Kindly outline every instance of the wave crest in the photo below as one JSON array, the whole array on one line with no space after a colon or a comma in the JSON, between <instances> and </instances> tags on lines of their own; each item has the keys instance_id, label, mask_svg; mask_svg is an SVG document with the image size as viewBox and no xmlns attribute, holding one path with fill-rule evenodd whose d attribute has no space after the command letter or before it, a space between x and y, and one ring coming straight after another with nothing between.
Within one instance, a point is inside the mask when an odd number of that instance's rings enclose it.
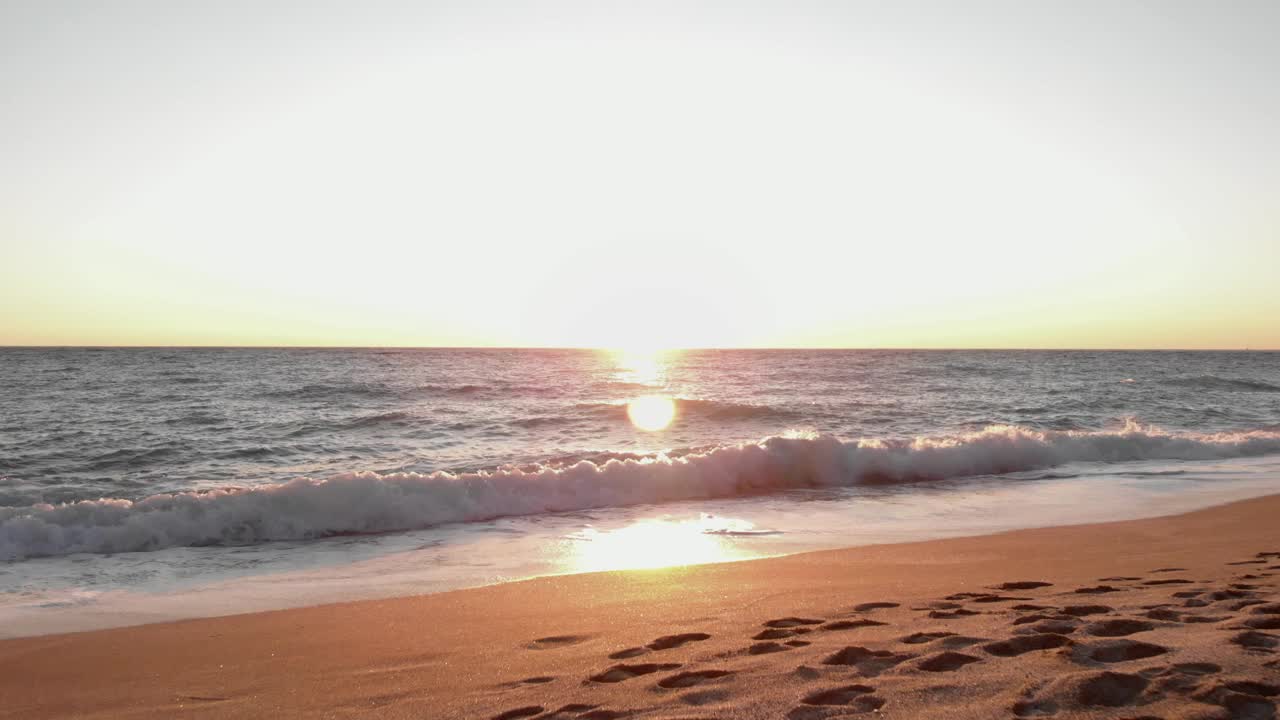
<instances>
[{"instance_id":1,"label":"wave crest","mask_svg":"<svg viewBox=\"0 0 1280 720\"><path fill-rule=\"evenodd\" d=\"M413 530L446 523L481 521L500 517L702 498L725 497L798 488L916 481L1032 470L1075 461L1206 460L1280 453L1280 430L1261 430L1212 434L1168 432L1131 422L1113 431L1042 431L1000 424L962 435L901 440L843 440L827 435L790 435L676 455L632 456L528 466L507 466L481 472L390 473L352 472L325 479L302 478L270 486L155 495L142 500L104 499L56 505L0 508L0 560L75 553L145 551L173 547L306 539L342 534Z\"/></svg>"}]
</instances>

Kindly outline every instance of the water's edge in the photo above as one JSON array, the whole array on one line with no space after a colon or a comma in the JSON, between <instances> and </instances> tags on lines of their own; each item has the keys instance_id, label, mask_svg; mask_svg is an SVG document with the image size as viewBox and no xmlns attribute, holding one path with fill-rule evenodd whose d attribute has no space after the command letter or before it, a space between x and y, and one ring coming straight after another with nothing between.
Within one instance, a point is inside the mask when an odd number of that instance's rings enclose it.
<instances>
[{"instance_id":1,"label":"water's edge","mask_svg":"<svg viewBox=\"0 0 1280 720\"><path fill-rule=\"evenodd\" d=\"M605 567L579 569L564 566L547 545L570 545L563 532L582 525L579 518L569 514L544 532L511 539L511 528L495 522L490 536L458 535L453 543L424 543L412 534L395 535L398 545L350 562L350 548L334 548L339 559L325 567L241 575L205 582L210 575L200 569L192 574L202 579L189 585L160 584L158 590L114 588L95 593L69 588L35 593L28 602L0 601L0 638L45 635L347 602L451 592L507 582L521 582L548 576L625 569ZM789 512L822 530L797 539L796 534L733 536L730 542L740 553L684 566L751 560L874 545L983 536L1024 529L1127 521L1175 515L1276 494L1280 486L1280 459L1269 458L1205 467L1203 475L1220 474L1212 480L1176 478L1184 487L1153 489L1148 482L1117 482L1116 476L1100 474L1087 483L1075 478L1036 480L1020 488L971 486L926 500L895 495L830 500L813 507L750 507L750 501L737 501L737 515L788 522ZM603 535L655 521L652 507L621 518L596 518L595 526ZM851 507L869 517L906 507L900 516L886 518L881 524L838 533L830 530L837 521L847 524ZM458 557L515 552L512 563L490 572ZM1015 496L1028 511L993 524L991 510L1007 507ZM692 508L664 507L659 522L678 520ZM45 563L54 566L74 561L68 557L10 565L8 569ZM1120 495L1132 502L1112 502ZM711 509L734 511L733 505Z\"/></svg>"}]
</instances>

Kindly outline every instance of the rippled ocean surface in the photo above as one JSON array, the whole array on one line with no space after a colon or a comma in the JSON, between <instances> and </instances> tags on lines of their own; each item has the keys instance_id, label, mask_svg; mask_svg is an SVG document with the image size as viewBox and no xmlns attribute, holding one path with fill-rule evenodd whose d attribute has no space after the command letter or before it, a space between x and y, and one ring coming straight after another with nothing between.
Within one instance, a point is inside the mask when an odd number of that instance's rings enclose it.
<instances>
[{"instance_id":1,"label":"rippled ocean surface","mask_svg":"<svg viewBox=\"0 0 1280 720\"><path fill-rule=\"evenodd\" d=\"M570 350L370 349L8 349L0 352L0 590L36 597L51 587L75 588L59 558L98 569L82 586L130 587L130 578L214 576L251 554L256 564L304 567L317 555L358 560L420 546L456 553L482 532L605 547L593 533L652 517L700 518L697 532L761 544L746 555L785 551L810 528L784 527L801 507L831 536L799 548L838 544L874 524L866 510L887 499L917 525L982 496L1014 504L987 508L970 530L1027 524L1016 504L1055 483L1086 481L1111 493L1160 489L1165 496L1227 485L1244 471L1253 494L1280 487L1267 465L1280 451L1280 352L876 351L709 350L655 353ZM628 403L650 395L674 400L675 419L662 431L639 430L628 418ZM1169 479L1190 475L1220 481L1179 485ZM1061 492L1044 507L1069 506ZM507 567L495 576L530 574Z\"/></svg>"},{"instance_id":2,"label":"rippled ocean surface","mask_svg":"<svg viewBox=\"0 0 1280 720\"><path fill-rule=\"evenodd\" d=\"M1073 460L1198 459L1258 455L1280 450L1280 354L1233 352L696 351L652 354L546 350L86 349L8 349L0 351L0 507L0 556L48 555L68 551L124 551L185 544L239 543L418 527L499 516L806 487L926 480L1050 466ZM627 401L652 393L676 398L677 417L661 432L640 431L627 419ZM156 498L148 510L118 502L192 491L183 505ZM301 477L330 481L330 488L312 484L281 495L281 485ZM59 515L40 505L95 501ZM252 504L239 488L274 488L278 497L260 493ZM867 440L887 444L877 457ZM273 522L270 512L287 513L287 522ZM183 520L201 527L184 533Z\"/></svg>"}]
</instances>

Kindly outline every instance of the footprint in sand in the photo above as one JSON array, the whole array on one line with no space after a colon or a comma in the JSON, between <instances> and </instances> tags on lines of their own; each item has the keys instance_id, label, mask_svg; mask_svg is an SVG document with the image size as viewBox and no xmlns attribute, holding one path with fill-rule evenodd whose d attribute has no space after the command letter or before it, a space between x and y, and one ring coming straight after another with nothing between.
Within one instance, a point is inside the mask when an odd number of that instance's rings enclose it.
<instances>
[{"instance_id":1,"label":"footprint in sand","mask_svg":"<svg viewBox=\"0 0 1280 720\"><path fill-rule=\"evenodd\" d=\"M592 638L588 635L556 635L537 639L527 644L525 648L536 650L542 650L551 649L578 644Z\"/></svg>"},{"instance_id":2,"label":"footprint in sand","mask_svg":"<svg viewBox=\"0 0 1280 720\"><path fill-rule=\"evenodd\" d=\"M949 672L957 670L966 665L973 663L981 662L980 658L974 656L948 650L925 656L912 664L914 668L927 672Z\"/></svg>"},{"instance_id":3,"label":"footprint in sand","mask_svg":"<svg viewBox=\"0 0 1280 720\"><path fill-rule=\"evenodd\" d=\"M985 638L969 636L956 635L954 636L935 641L934 646L949 649L957 649L964 648L981 643L989 641L989 638Z\"/></svg>"},{"instance_id":4,"label":"footprint in sand","mask_svg":"<svg viewBox=\"0 0 1280 720\"><path fill-rule=\"evenodd\" d=\"M1047 634L1069 635L1077 630L1079 626L1078 621L1073 619L1053 619L1043 620L1034 624L1013 630L1016 635Z\"/></svg>"},{"instance_id":5,"label":"footprint in sand","mask_svg":"<svg viewBox=\"0 0 1280 720\"><path fill-rule=\"evenodd\" d=\"M943 638L956 636L956 633L941 631L935 632L917 632L907 636L899 638L899 642L906 644L919 644L926 643Z\"/></svg>"},{"instance_id":6,"label":"footprint in sand","mask_svg":"<svg viewBox=\"0 0 1280 720\"><path fill-rule=\"evenodd\" d=\"M872 677L881 673L890 668L915 657L914 655L894 653L886 650L872 650L859 646L847 646L822 660L822 664L832 666L852 666L857 668L862 675Z\"/></svg>"},{"instance_id":7,"label":"footprint in sand","mask_svg":"<svg viewBox=\"0 0 1280 720\"><path fill-rule=\"evenodd\" d=\"M1083 648L1083 656L1094 661L1108 664L1149 658L1167 653L1169 649L1163 646L1134 640L1122 639L1097 643Z\"/></svg>"},{"instance_id":8,"label":"footprint in sand","mask_svg":"<svg viewBox=\"0 0 1280 720\"><path fill-rule=\"evenodd\" d=\"M1176 567L1166 567L1162 568L1158 568L1150 571L1150 572L1155 573L1180 572L1184 572L1188 570L1186 568Z\"/></svg>"},{"instance_id":9,"label":"footprint in sand","mask_svg":"<svg viewBox=\"0 0 1280 720\"><path fill-rule=\"evenodd\" d=\"M627 659L641 655L649 652L647 648L641 647L632 647L612 653L607 657L610 659Z\"/></svg>"},{"instance_id":10,"label":"footprint in sand","mask_svg":"<svg viewBox=\"0 0 1280 720\"><path fill-rule=\"evenodd\" d=\"M1142 584L1146 586L1175 585L1173 584L1192 584L1191 580L1179 578L1171 578L1167 579L1161 579L1144 581Z\"/></svg>"},{"instance_id":11,"label":"footprint in sand","mask_svg":"<svg viewBox=\"0 0 1280 720\"><path fill-rule=\"evenodd\" d=\"M1091 635L1105 637L1120 637L1155 629L1154 624L1142 620L1119 618L1105 620L1088 624L1084 628L1084 633Z\"/></svg>"},{"instance_id":12,"label":"footprint in sand","mask_svg":"<svg viewBox=\"0 0 1280 720\"><path fill-rule=\"evenodd\" d=\"M1179 663L1172 666L1172 670L1183 673L1197 675L1208 675L1218 673L1222 671L1222 667L1216 664L1207 662L1190 662L1186 663Z\"/></svg>"},{"instance_id":13,"label":"footprint in sand","mask_svg":"<svg viewBox=\"0 0 1280 720\"><path fill-rule=\"evenodd\" d=\"M1275 717L1275 704L1270 698L1280 695L1280 688L1269 683L1250 680L1217 680L1197 689L1191 696L1194 700L1218 705L1227 710L1231 718L1241 718L1249 720L1263 720Z\"/></svg>"},{"instance_id":14,"label":"footprint in sand","mask_svg":"<svg viewBox=\"0 0 1280 720\"><path fill-rule=\"evenodd\" d=\"M572 714L576 715L590 711L599 707L599 705L579 703L571 703L563 706L550 714L550 717L556 717L561 715Z\"/></svg>"},{"instance_id":15,"label":"footprint in sand","mask_svg":"<svg viewBox=\"0 0 1280 720\"><path fill-rule=\"evenodd\" d=\"M673 649L689 643L705 641L711 637L708 633L684 633L659 637L647 645L650 650L659 651Z\"/></svg>"},{"instance_id":16,"label":"footprint in sand","mask_svg":"<svg viewBox=\"0 0 1280 720\"><path fill-rule=\"evenodd\" d=\"M1150 684L1147 679L1137 675L1107 671L1084 671L1061 676L1048 683L1043 689L1026 699L1015 703L1012 709L1017 717L1030 717L1056 714L1060 711L1075 712L1080 708L1097 707L1120 707L1134 704Z\"/></svg>"},{"instance_id":17,"label":"footprint in sand","mask_svg":"<svg viewBox=\"0 0 1280 720\"><path fill-rule=\"evenodd\" d=\"M747 654L754 655L768 654L778 652L783 652L792 648L776 642L760 642L752 645L747 648Z\"/></svg>"},{"instance_id":18,"label":"footprint in sand","mask_svg":"<svg viewBox=\"0 0 1280 720\"><path fill-rule=\"evenodd\" d=\"M590 681L600 683L615 683L656 672L674 669L681 667L680 663L647 663L643 664L621 664L615 665L604 671L589 678Z\"/></svg>"},{"instance_id":19,"label":"footprint in sand","mask_svg":"<svg viewBox=\"0 0 1280 720\"><path fill-rule=\"evenodd\" d=\"M897 608L901 604L894 602L876 601L878 602L868 602L859 604L852 607L852 610L859 612L866 612L879 609Z\"/></svg>"},{"instance_id":20,"label":"footprint in sand","mask_svg":"<svg viewBox=\"0 0 1280 720\"><path fill-rule=\"evenodd\" d=\"M1226 600L1245 599L1249 597L1252 593L1245 590L1237 589L1226 589L1212 592L1204 596L1207 601L1216 602Z\"/></svg>"},{"instance_id":21,"label":"footprint in sand","mask_svg":"<svg viewBox=\"0 0 1280 720\"><path fill-rule=\"evenodd\" d=\"M1148 668L1139 672L1142 677L1154 680L1157 691L1173 692L1183 694L1197 688L1205 677L1221 672L1222 668L1215 663L1181 663L1170 666L1159 666Z\"/></svg>"},{"instance_id":22,"label":"footprint in sand","mask_svg":"<svg viewBox=\"0 0 1280 720\"><path fill-rule=\"evenodd\" d=\"M1226 616L1213 616L1186 614L1182 614L1169 610L1153 610L1147 613L1147 617L1158 620L1172 621L1187 624L1207 624L1220 622L1229 618Z\"/></svg>"},{"instance_id":23,"label":"footprint in sand","mask_svg":"<svg viewBox=\"0 0 1280 720\"><path fill-rule=\"evenodd\" d=\"M679 673L660 680L657 684L660 687L669 689L674 688L687 688L707 681L734 675L733 671L713 670L692 671Z\"/></svg>"},{"instance_id":24,"label":"footprint in sand","mask_svg":"<svg viewBox=\"0 0 1280 720\"><path fill-rule=\"evenodd\" d=\"M859 711L869 711L878 709L886 703L883 699L873 695L874 688L867 685L853 684L815 692L808 694L800 701L806 705L817 706L853 706Z\"/></svg>"},{"instance_id":25,"label":"footprint in sand","mask_svg":"<svg viewBox=\"0 0 1280 720\"><path fill-rule=\"evenodd\" d=\"M1023 635L983 645L982 649L992 655L999 657L1015 657L1032 651L1053 649L1072 645L1074 641L1070 638L1063 635L1047 633L1030 635Z\"/></svg>"},{"instance_id":26,"label":"footprint in sand","mask_svg":"<svg viewBox=\"0 0 1280 720\"><path fill-rule=\"evenodd\" d=\"M1062 619L1069 616L1051 615L1038 613L1025 615L1014 618L1011 624L1015 626L1044 621Z\"/></svg>"},{"instance_id":27,"label":"footprint in sand","mask_svg":"<svg viewBox=\"0 0 1280 720\"><path fill-rule=\"evenodd\" d=\"M786 617L767 621L763 624L769 628L792 628L800 626L815 625L821 625L825 620L795 617Z\"/></svg>"},{"instance_id":28,"label":"footprint in sand","mask_svg":"<svg viewBox=\"0 0 1280 720\"><path fill-rule=\"evenodd\" d=\"M1114 608L1104 605L1070 605L1062 608L1062 613L1068 615L1080 617L1097 614L1103 614L1113 612Z\"/></svg>"},{"instance_id":29,"label":"footprint in sand","mask_svg":"<svg viewBox=\"0 0 1280 720\"><path fill-rule=\"evenodd\" d=\"M849 630L863 627L878 626L886 625L886 623L863 618L855 620L844 620L827 623L819 627L818 630L830 631Z\"/></svg>"},{"instance_id":30,"label":"footprint in sand","mask_svg":"<svg viewBox=\"0 0 1280 720\"><path fill-rule=\"evenodd\" d=\"M1073 593L1080 594L1103 594L1123 591L1123 589L1108 585L1100 585L1096 586L1077 588Z\"/></svg>"},{"instance_id":31,"label":"footprint in sand","mask_svg":"<svg viewBox=\"0 0 1280 720\"><path fill-rule=\"evenodd\" d=\"M1239 645L1243 648L1257 650L1270 650L1276 648L1280 643L1280 637L1266 633L1253 630L1238 633L1230 638L1230 642Z\"/></svg>"},{"instance_id":32,"label":"footprint in sand","mask_svg":"<svg viewBox=\"0 0 1280 720\"><path fill-rule=\"evenodd\" d=\"M519 684L528 685L537 685L549 683L555 680L555 677L549 676L538 676L534 677L526 678L518 682Z\"/></svg>"},{"instance_id":33,"label":"footprint in sand","mask_svg":"<svg viewBox=\"0 0 1280 720\"><path fill-rule=\"evenodd\" d=\"M1012 601L1027 600L1028 598L1006 596L992 593L965 592L950 595L945 597L945 600L952 601L966 600L971 602L980 603L988 603Z\"/></svg>"},{"instance_id":34,"label":"footprint in sand","mask_svg":"<svg viewBox=\"0 0 1280 720\"><path fill-rule=\"evenodd\" d=\"M1098 582L1122 582L1143 580L1141 577L1127 576L1115 576L1100 578Z\"/></svg>"},{"instance_id":35,"label":"footprint in sand","mask_svg":"<svg viewBox=\"0 0 1280 720\"><path fill-rule=\"evenodd\" d=\"M760 632L753 636L752 639L759 640L775 640L787 638L810 633L814 628L806 626L787 629L779 628L770 628Z\"/></svg>"},{"instance_id":36,"label":"footprint in sand","mask_svg":"<svg viewBox=\"0 0 1280 720\"><path fill-rule=\"evenodd\" d=\"M705 689L686 693L679 696L680 702L688 705L697 706L721 702L726 700L730 697L730 693L725 690L711 689Z\"/></svg>"},{"instance_id":37,"label":"footprint in sand","mask_svg":"<svg viewBox=\"0 0 1280 720\"><path fill-rule=\"evenodd\" d=\"M979 614L978 612L966 609L962 607L952 610L933 610L928 613L928 617L932 619L954 619L964 617L973 616Z\"/></svg>"},{"instance_id":38,"label":"footprint in sand","mask_svg":"<svg viewBox=\"0 0 1280 720\"><path fill-rule=\"evenodd\" d=\"M1028 590L1052 586L1052 583L1041 581L1009 581L993 587L993 589L1008 591L1019 590Z\"/></svg>"}]
</instances>

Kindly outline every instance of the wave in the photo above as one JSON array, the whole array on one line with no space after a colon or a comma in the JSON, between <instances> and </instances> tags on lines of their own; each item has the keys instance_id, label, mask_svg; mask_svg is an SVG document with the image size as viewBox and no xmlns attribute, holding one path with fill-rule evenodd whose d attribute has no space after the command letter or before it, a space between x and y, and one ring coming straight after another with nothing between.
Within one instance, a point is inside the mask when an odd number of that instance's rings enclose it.
<instances>
[{"instance_id":1,"label":"wave","mask_svg":"<svg viewBox=\"0 0 1280 720\"><path fill-rule=\"evenodd\" d=\"M920 481L1041 469L1076 461L1207 460L1280 453L1280 431L1264 430L1210 434L1168 432L1131 421L1112 431L1041 431L1003 424L967 434L899 440L842 440L830 435L795 434L694 452L545 465L509 466L478 472L393 473L351 472L324 479L300 478L276 485L156 495L137 501L110 498L54 505L0 508L0 559L9 560L84 552L100 553L155 550L168 547L236 544L418 529L446 523L481 521L502 517L704 498L720 498L801 488Z\"/></svg>"},{"instance_id":2,"label":"wave","mask_svg":"<svg viewBox=\"0 0 1280 720\"><path fill-rule=\"evenodd\" d=\"M483 393L491 389L487 386L475 384L451 385L428 384L417 387L416 391L427 394L435 394L465 396Z\"/></svg>"},{"instance_id":3,"label":"wave","mask_svg":"<svg viewBox=\"0 0 1280 720\"><path fill-rule=\"evenodd\" d=\"M177 449L172 447L161 447L159 448L130 448L120 449L90 458L88 462L89 469L96 471L130 469L159 462L168 460L177 454Z\"/></svg>"},{"instance_id":4,"label":"wave","mask_svg":"<svg viewBox=\"0 0 1280 720\"><path fill-rule=\"evenodd\" d=\"M1280 392L1280 386L1263 381L1245 378L1231 378L1208 375L1163 380L1163 384L1185 387L1214 390L1237 391Z\"/></svg>"},{"instance_id":5,"label":"wave","mask_svg":"<svg viewBox=\"0 0 1280 720\"><path fill-rule=\"evenodd\" d=\"M319 400L343 397L352 398L381 398L395 395L397 391L393 388L379 383L350 382L339 384L311 384L263 392L262 397L277 399L310 400Z\"/></svg>"}]
</instances>

